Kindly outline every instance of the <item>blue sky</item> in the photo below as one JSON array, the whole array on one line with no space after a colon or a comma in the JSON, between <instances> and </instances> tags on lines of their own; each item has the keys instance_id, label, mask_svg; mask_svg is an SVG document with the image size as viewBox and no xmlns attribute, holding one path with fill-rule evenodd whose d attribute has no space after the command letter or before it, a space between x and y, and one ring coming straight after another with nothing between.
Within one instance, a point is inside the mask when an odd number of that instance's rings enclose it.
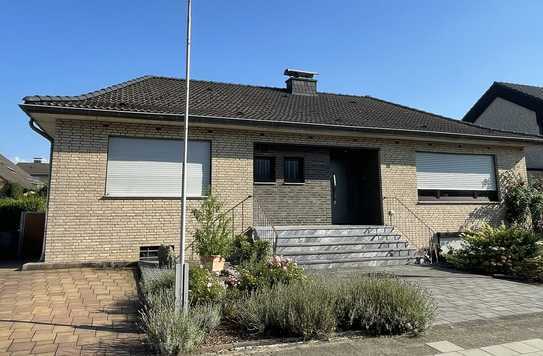
<instances>
[{"instance_id":1,"label":"blue sky","mask_svg":"<svg viewBox=\"0 0 543 356\"><path fill-rule=\"evenodd\" d=\"M193 78L220 81L275 86L284 86L283 68L290 67L320 72L318 89L323 91L373 96L456 118L461 117L494 80L543 85L543 33L540 29L540 17L543 12L543 1L455 0L380 1L338 0L332 1L308 0L288 1L194 0L193 55ZM48 157L48 143L28 128L27 116L17 107L23 96L32 94L75 95L147 74L183 76L185 13L185 0L98 0L90 1L56 0L52 1L11 1L3 3L0 19L0 152L11 159L28 160L35 156Z\"/></svg>"}]
</instances>

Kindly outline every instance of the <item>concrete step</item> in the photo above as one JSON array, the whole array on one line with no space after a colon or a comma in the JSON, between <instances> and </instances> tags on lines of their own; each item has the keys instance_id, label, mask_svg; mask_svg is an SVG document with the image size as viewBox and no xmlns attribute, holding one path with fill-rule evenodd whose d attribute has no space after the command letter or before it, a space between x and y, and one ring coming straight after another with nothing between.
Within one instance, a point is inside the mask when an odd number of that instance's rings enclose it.
<instances>
[{"instance_id":1,"label":"concrete step","mask_svg":"<svg viewBox=\"0 0 543 356\"><path fill-rule=\"evenodd\" d=\"M371 257L367 258L362 258L344 259L338 260L336 259L305 261L298 263L306 269L314 270L323 269L337 269L341 268L350 269L355 269L359 267L372 266L404 265L414 262L414 258L398 257Z\"/></svg>"},{"instance_id":2,"label":"concrete step","mask_svg":"<svg viewBox=\"0 0 543 356\"><path fill-rule=\"evenodd\" d=\"M278 242L276 249L276 253L279 254L302 252L315 252L351 250L362 251L377 249L403 249L407 248L408 244L406 241L399 240L390 242L377 241L363 242L344 242L322 243L317 242L303 243L285 243L283 240Z\"/></svg>"},{"instance_id":3,"label":"concrete step","mask_svg":"<svg viewBox=\"0 0 543 356\"><path fill-rule=\"evenodd\" d=\"M354 243L377 242L392 242L399 241L401 237L399 234L389 233L385 234L381 233L380 234L338 235L316 236L303 235L295 236L279 236L277 239L277 244L289 243L308 244L320 243L324 244L329 243Z\"/></svg>"},{"instance_id":4,"label":"concrete step","mask_svg":"<svg viewBox=\"0 0 543 356\"><path fill-rule=\"evenodd\" d=\"M414 257L416 251L413 249L371 249L367 250L349 250L327 251L312 251L292 253L283 253L282 256L290 258L299 263L306 261L332 260L348 260L366 258L402 257L407 258Z\"/></svg>"},{"instance_id":5,"label":"concrete step","mask_svg":"<svg viewBox=\"0 0 543 356\"><path fill-rule=\"evenodd\" d=\"M314 237L337 236L360 236L380 234L388 234L392 233L394 228L392 226L380 225L323 225L321 226L276 226L275 231L278 237Z\"/></svg>"},{"instance_id":6,"label":"concrete step","mask_svg":"<svg viewBox=\"0 0 543 356\"><path fill-rule=\"evenodd\" d=\"M372 266L395 264L406 264L413 260L416 252L414 248L409 248L408 242L401 239L401 235L395 232L393 226L379 225L354 225L350 226L334 225L323 225L319 226L290 226L258 227L254 228L254 237L272 241L276 240L276 247L275 254L290 258L309 268L331 268L335 266L341 267Z\"/></svg>"}]
</instances>

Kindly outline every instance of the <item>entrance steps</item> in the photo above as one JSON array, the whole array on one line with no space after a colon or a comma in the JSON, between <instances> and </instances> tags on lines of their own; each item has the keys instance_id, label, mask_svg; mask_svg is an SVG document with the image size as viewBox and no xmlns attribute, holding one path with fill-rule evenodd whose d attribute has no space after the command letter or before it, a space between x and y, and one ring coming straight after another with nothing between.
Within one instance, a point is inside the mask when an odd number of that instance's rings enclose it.
<instances>
[{"instance_id":1,"label":"entrance steps","mask_svg":"<svg viewBox=\"0 0 543 356\"><path fill-rule=\"evenodd\" d=\"M383 225L318 225L316 226L278 226L274 227L276 239L275 248L275 254L289 258L309 269L346 268L353 268L365 266L403 265L414 261L416 250L409 247L409 243L401 238L400 234L394 231L394 227ZM270 227L254 227L255 238L265 238L270 236Z\"/></svg>"}]
</instances>

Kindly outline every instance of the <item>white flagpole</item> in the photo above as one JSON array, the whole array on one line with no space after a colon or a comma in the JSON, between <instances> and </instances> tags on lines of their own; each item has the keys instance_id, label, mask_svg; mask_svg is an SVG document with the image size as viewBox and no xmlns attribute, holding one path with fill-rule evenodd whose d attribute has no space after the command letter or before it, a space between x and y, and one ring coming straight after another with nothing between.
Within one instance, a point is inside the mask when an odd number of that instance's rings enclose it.
<instances>
[{"instance_id":1,"label":"white flagpole","mask_svg":"<svg viewBox=\"0 0 543 356\"><path fill-rule=\"evenodd\" d=\"M189 111L190 68L191 50L191 40L192 4L191 0L187 0L187 18L186 41L186 56L185 79L186 89L184 121L184 138L182 182L181 203L180 243L179 248L179 259L176 268L176 311L181 311L186 312L188 309L188 265L185 261L186 224L187 205L186 207L187 177L188 137Z\"/></svg>"}]
</instances>

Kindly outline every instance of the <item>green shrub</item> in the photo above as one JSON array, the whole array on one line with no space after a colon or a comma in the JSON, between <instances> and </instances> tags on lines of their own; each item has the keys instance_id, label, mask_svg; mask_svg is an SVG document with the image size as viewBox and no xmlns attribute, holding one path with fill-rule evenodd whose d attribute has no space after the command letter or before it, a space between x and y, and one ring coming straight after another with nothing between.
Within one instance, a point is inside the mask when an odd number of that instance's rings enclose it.
<instances>
[{"instance_id":1,"label":"green shrub","mask_svg":"<svg viewBox=\"0 0 543 356\"><path fill-rule=\"evenodd\" d=\"M200 256L206 256L219 255L225 258L229 256L232 248L233 234L231 220L228 214L223 214L223 205L216 196L209 193L208 197L204 201L199 209L194 209L192 212L198 225L194 235L194 248Z\"/></svg>"},{"instance_id":2,"label":"green shrub","mask_svg":"<svg viewBox=\"0 0 543 356\"><path fill-rule=\"evenodd\" d=\"M145 277L143 278L142 289L145 295L156 293L162 290L174 290L175 284L175 269L165 269L147 268L145 272Z\"/></svg>"},{"instance_id":3,"label":"green shrub","mask_svg":"<svg viewBox=\"0 0 543 356\"><path fill-rule=\"evenodd\" d=\"M25 192L25 189L20 184L16 183L6 183L2 188L0 195L1 196L8 198L18 199L22 198Z\"/></svg>"},{"instance_id":4,"label":"green shrub","mask_svg":"<svg viewBox=\"0 0 543 356\"><path fill-rule=\"evenodd\" d=\"M457 250L452 251L445 256L447 261L457 268L462 269L485 273L492 273L513 274L514 270L522 269L522 265L526 260L536 257L538 253L538 242L542 236L538 234L519 226L506 227L504 224L496 228L486 224L476 230L464 232L461 236L464 241L463 247Z\"/></svg>"},{"instance_id":5,"label":"green shrub","mask_svg":"<svg viewBox=\"0 0 543 356\"><path fill-rule=\"evenodd\" d=\"M254 334L280 336L295 336L307 339L328 337L335 331L336 323L334 312L335 295L330 288L324 288L319 283L309 282L297 282L286 285L280 283L270 287L264 287L258 290L237 304L234 311L235 319L244 332Z\"/></svg>"},{"instance_id":6,"label":"green shrub","mask_svg":"<svg viewBox=\"0 0 543 356\"><path fill-rule=\"evenodd\" d=\"M175 294L173 289L160 289L147 295L147 301L146 305L140 312L140 326L145 331L148 342L159 352L166 355L176 355L180 352L189 352L197 348L204 340L208 332L217 326L220 321L220 306L207 305L197 306L190 309L188 313L175 313Z\"/></svg>"},{"instance_id":7,"label":"green shrub","mask_svg":"<svg viewBox=\"0 0 543 356\"><path fill-rule=\"evenodd\" d=\"M513 267L512 275L534 281L539 282L543 282L543 253L535 257L528 258L519 265Z\"/></svg>"},{"instance_id":8,"label":"green shrub","mask_svg":"<svg viewBox=\"0 0 543 356\"><path fill-rule=\"evenodd\" d=\"M356 276L347 280L314 279L286 284L279 283L272 286L266 286L248 295L232 307L231 316L244 332L263 335L286 336L295 336L307 339L329 337L336 329L345 330L354 330L371 335L390 335L408 333L419 333L429 327L434 317L436 308L432 299L424 290L419 287L392 277L382 276Z\"/></svg>"},{"instance_id":9,"label":"green shrub","mask_svg":"<svg viewBox=\"0 0 543 356\"><path fill-rule=\"evenodd\" d=\"M0 199L0 231L11 231L18 230L20 226L21 212L44 212L46 205L46 199L36 194L25 196L17 199L11 198Z\"/></svg>"},{"instance_id":10,"label":"green shrub","mask_svg":"<svg viewBox=\"0 0 543 356\"><path fill-rule=\"evenodd\" d=\"M503 199L505 207L505 213L506 221L510 224L520 225L526 227L530 227L537 231L542 231L543 195L542 180L534 179L528 182L524 178L517 174L509 172L505 173L500 176L501 182L504 190Z\"/></svg>"},{"instance_id":11,"label":"green shrub","mask_svg":"<svg viewBox=\"0 0 543 356\"><path fill-rule=\"evenodd\" d=\"M394 335L406 333L419 333L429 327L434 315L436 307L426 291L419 287L391 276L357 276L345 283L341 283L337 288L336 314L339 328L345 330L354 330L373 335Z\"/></svg>"},{"instance_id":12,"label":"green shrub","mask_svg":"<svg viewBox=\"0 0 543 356\"><path fill-rule=\"evenodd\" d=\"M158 250L158 257L159 267L162 268L167 268L171 269L175 268L176 262L176 257L173 249L171 246L167 246L163 244L161 244Z\"/></svg>"},{"instance_id":13,"label":"green shrub","mask_svg":"<svg viewBox=\"0 0 543 356\"><path fill-rule=\"evenodd\" d=\"M305 276L303 268L299 266L295 262L278 256L274 256L265 261L255 261L239 266L237 269L240 275L239 289L251 291L267 286L271 286L278 283L287 284L296 281L304 280Z\"/></svg>"},{"instance_id":14,"label":"green shrub","mask_svg":"<svg viewBox=\"0 0 543 356\"><path fill-rule=\"evenodd\" d=\"M229 260L234 264L240 264L260 261L267 260L271 254L271 247L269 241L261 240L254 240L246 235L242 234L234 237L232 253Z\"/></svg>"},{"instance_id":15,"label":"green shrub","mask_svg":"<svg viewBox=\"0 0 543 356\"><path fill-rule=\"evenodd\" d=\"M191 304L202 304L221 301L225 294L225 287L222 281L214 274L204 268L197 267L189 269L189 284L190 294L189 296Z\"/></svg>"}]
</instances>

